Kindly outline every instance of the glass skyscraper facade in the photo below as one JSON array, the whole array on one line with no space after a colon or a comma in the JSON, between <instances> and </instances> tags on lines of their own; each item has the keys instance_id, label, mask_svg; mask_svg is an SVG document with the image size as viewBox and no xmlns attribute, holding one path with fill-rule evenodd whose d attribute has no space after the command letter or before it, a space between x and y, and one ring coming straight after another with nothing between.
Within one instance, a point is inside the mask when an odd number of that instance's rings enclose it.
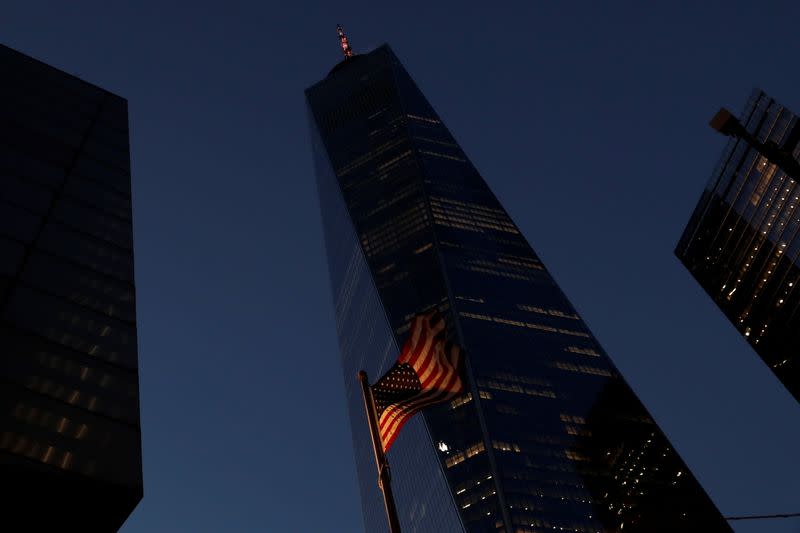
<instances>
[{"instance_id":1,"label":"glass skyscraper facade","mask_svg":"<svg viewBox=\"0 0 800 533\"><path fill-rule=\"evenodd\" d=\"M764 150L741 138L731 137L676 248L676 255L698 282L796 399L800 402L800 290L800 189L797 182L800 177ZM790 154L796 161L800 160L800 122L795 114L760 90L754 90L739 121L756 140Z\"/></svg>"},{"instance_id":2,"label":"glass skyscraper facade","mask_svg":"<svg viewBox=\"0 0 800 533\"><path fill-rule=\"evenodd\" d=\"M445 315L451 333L467 352L468 392L447 403L432 407L406 425L388 455L393 470L393 485L403 531L414 532L668 532L682 531L727 532L731 529L620 374L389 47L384 45L369 53L343 60L323 80L306 90L314 159L347 398L366 532L387 531L357 374L363 368L374 381L393 364L414 315L437 306Z\"/></svg>"},{"instance_id":3,"label":"glass skyscraper facade","mask_svg":"<svg viewBox=\"0 0 800 533\"><path fill-rule=\"evenodd\" d=\"M0 512L3 530L110 532L119 529L142 497L142 467L141 460L128 125L126 100L0 45L0 187L0 474Z\"/></svg>"}]
</instances>

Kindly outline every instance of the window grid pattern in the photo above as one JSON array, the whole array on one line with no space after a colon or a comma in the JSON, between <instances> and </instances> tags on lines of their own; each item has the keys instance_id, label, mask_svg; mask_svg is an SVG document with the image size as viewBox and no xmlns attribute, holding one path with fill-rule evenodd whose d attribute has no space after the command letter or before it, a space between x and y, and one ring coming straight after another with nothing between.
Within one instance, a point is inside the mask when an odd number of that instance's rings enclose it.
<instances>
[{"instance_id":1,"label":"window grid pattern","mask_svg":"<svg viewBox=\"0 0 800 533\"><path fill-rule=\"evenodd\" d=\"M797 181L800 177L787 174L786 170L745 141L733 138L729 142L718 165L693 214L676 249L676 254L699 283L793 395L800 401L800 294L796 288L800 280L800 188ZM798 159L800 155L800 122L795 114L761 91L755 90L742 114L741 122L762 143L773 143Z\"/></svg>"},{"instance_id":2,"label":"window grid pattern","mask_svg":"<svg viewBox=\"0 0 800 533\"><path fill-rule=\"evenodd\" d=\"M22 513L32 504L50 511L24 517L33 530L49 526L47 520L59 517L59 526L81 524L82 528L111 530L119 527L141 498L142 487L129 156L128 152L127 101L0 45L0 63L5 74L0 92L0 347L3 366L0 375L0 452L4 466L3 482L15 484L16 504L8 506ZM104 509L92 514L87 506Z\"/></svg>"}]
</instances>

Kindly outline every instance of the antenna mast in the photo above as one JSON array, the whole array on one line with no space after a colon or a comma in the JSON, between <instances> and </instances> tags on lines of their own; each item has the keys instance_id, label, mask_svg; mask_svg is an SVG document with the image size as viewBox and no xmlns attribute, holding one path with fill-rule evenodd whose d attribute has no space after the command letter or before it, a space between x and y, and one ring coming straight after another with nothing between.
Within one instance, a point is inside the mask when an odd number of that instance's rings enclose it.
<instances>
[{"instance_id":1,"label":"antenna mast","mask_svg":"<svg viewBox=\"0 0 800 533\"><path fill-rule=\"evenodd\" d=\"M337 24L337 32L339 37L340 43L345 59L351 58L353 55L353 53L346 36L341 26Z\"/></svg>"}]
</instances>

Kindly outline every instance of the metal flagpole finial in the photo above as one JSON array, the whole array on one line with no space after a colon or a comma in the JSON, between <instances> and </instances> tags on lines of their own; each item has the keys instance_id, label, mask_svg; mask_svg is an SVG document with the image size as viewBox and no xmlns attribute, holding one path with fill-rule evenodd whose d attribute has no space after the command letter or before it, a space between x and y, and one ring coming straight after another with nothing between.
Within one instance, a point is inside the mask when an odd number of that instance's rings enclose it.
<instances>
[{"instance_id":1,"label":"metal flagpole finial","mask_svg":"<svg viewBox=\"0 0 800 533\"><path fill-rule=\"evenodd\" d=\"M341 26L342 25L337 25L337 31L339 38L341 47L345 58L351 58L353 55L353 53L346 36Z\"/></svg>"}]
</instances>

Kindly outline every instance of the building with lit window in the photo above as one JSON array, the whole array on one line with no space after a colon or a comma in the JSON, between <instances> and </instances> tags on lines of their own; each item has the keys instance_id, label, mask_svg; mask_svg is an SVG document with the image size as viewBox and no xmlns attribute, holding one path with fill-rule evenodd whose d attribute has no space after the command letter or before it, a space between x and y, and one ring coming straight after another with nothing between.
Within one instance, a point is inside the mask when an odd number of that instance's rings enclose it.
<instances>
[{"instance_id":1,"label":"building with lit window","mask_svg":"<svg viewBox=\"0 0 800 533\"><path fill-rule=\"evenodd\" d=\"M0 510L5 530L110 532L119 529L142 497L142 483L131 208L131 191L126 100L0 45L0 186L0 493Z\"/></svg>"},{"instance_id":2,"label":"building with lit window","mask_svg":"<svg viewBox=\"0 0 800 533\"><path fill-rule=\"evenodd\" d=\"M316 175L365 527L371 533L387 530L357 374L363 368L373 381L393 364L414 314L438 306L468 357L469 392L448 403L432 407L406 425L389 453L395 497L404 531L424 532L671 532L682 531L731 532L728 525L645 409L389 47L384 45L369 53L348 57L306 91Z\"/></svg>"},{"instance_id":3,"label":"building with lit window","mask_svg":"<svg viewBox=\"0 0 800 533\"><path fill-rule=\"evenodd\" d=\"M800 196L799 177L794 167L800 159L800 122L795 114L760 90L756 90L751 96L739 121L751 136L733 136L729 141L674 252L692 275L796 399L800 402L800 290Z\"/></svg>"}]
</instances>

